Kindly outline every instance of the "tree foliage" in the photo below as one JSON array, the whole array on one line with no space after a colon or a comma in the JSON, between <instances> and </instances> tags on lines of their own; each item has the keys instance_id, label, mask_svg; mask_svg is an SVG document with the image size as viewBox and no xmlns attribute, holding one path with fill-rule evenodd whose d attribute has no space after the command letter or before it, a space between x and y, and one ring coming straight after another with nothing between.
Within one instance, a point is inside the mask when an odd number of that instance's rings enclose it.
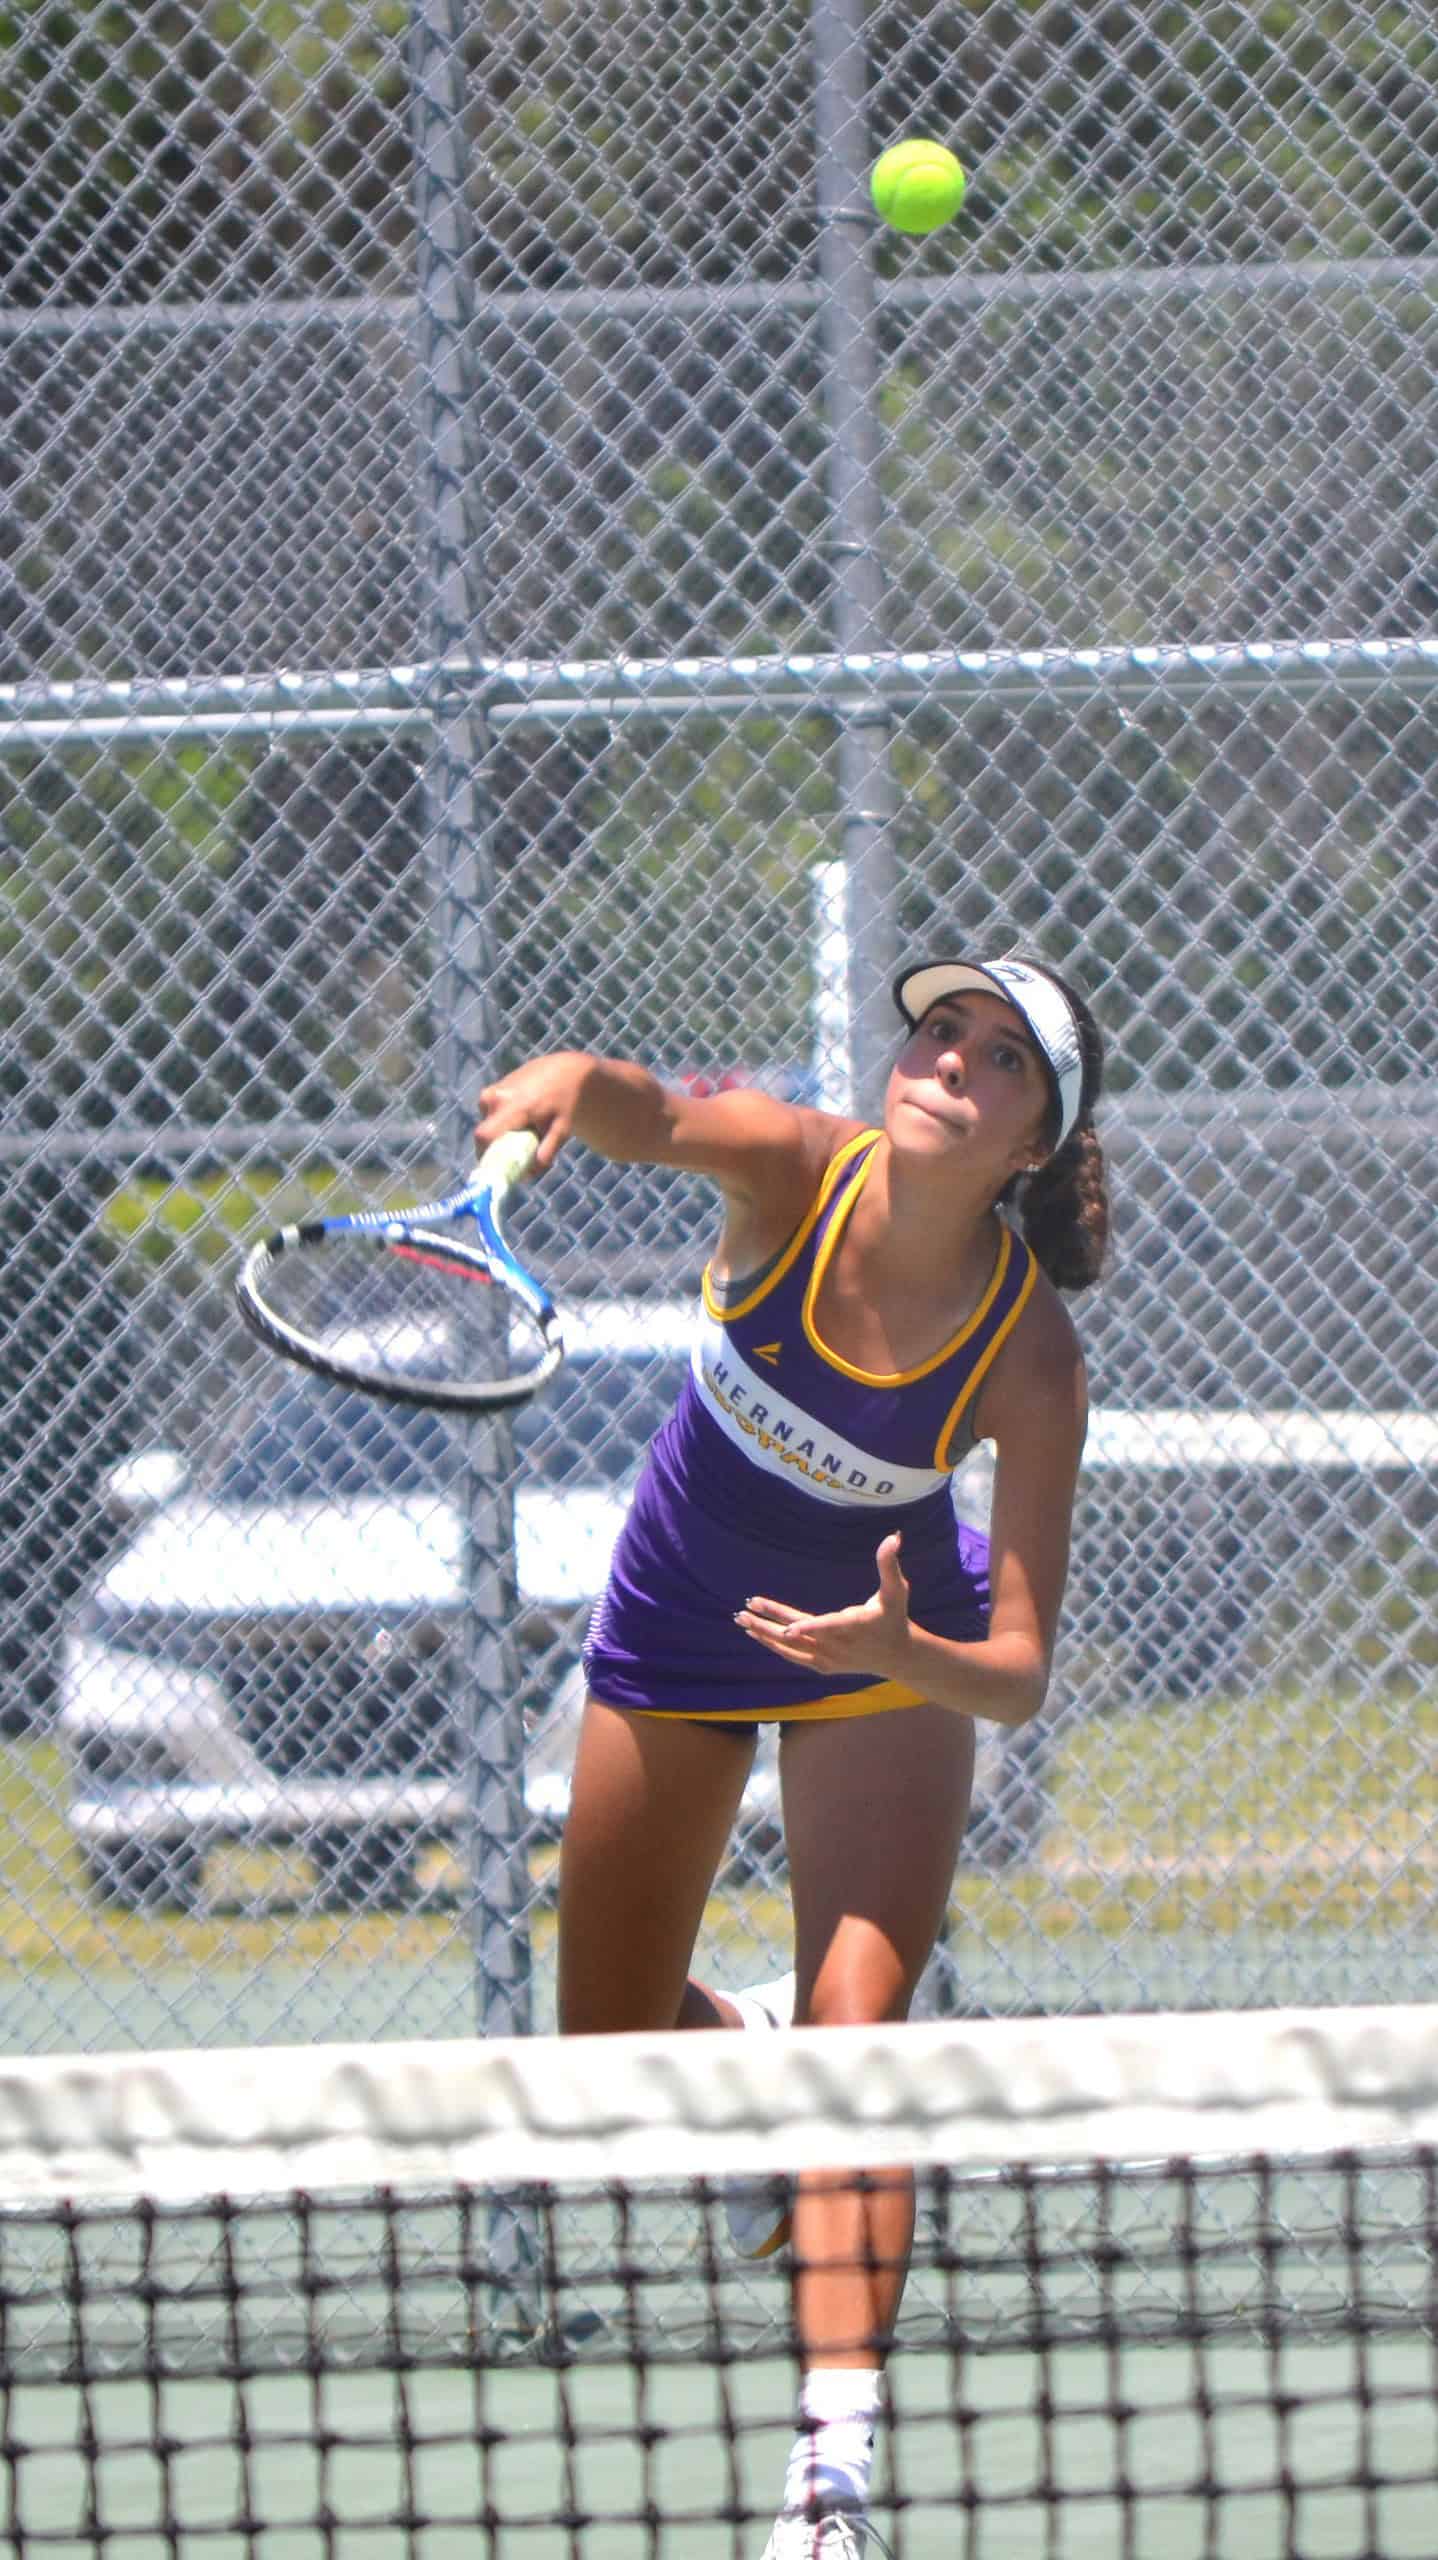
<instances>
[{"instance_id":1,"label":"tree foliage","mask_svg":"<svg viewBox=\"0 0 1438 2560\"><path fill-rule=\"evenodd\" d=\"M1426 492L1434 296L1409 270L1375 283L1353 261L1408 259L1431 244L1438 25L1396 6L918 5L870 10L871 131L942 130L973 173L964 222L922 246L880 240L886 617L895 646L1021 647L1425 627L1436 610ZM811 302L763 300L764 287L812 283L817 249L810 9L800 0L504 0L461 21L476 266L486 650L539 655L821 647L831 601L823 351ZM38 1118L187 1115L424 1091L424 803L409 758L358 745L341 755L192 749L35 757L9 767L0 893L7 1093ZM413 589L414 389L398 324L335 332L287 376L222 335L172 377L151 347L18 337L0 387L23 457L11 633L52 674L176 664L321 663L422 649ZM0 1L0 103L10 140L1 221L11 313L144 303L407 294L413 285L413 15L395 0ZM1431 787L1400 710L1332 705L1256 720L915 719L895 744L912 909L1121 936L1176 991L1164 1073L1209 1072L1230 1004L1210 975L1301 914L1303 950L1285 966L1296 1056L1322 1056L1324 1013L1304 1016L1305 966L1332 965L1401 862L1422 949L1431 909ZM490 771L517 1040L563 1012L713 1055L796 1040L806 991L777 977L741 1022L735 993L755 912L793 919L835 816L834 762L808 732L754 724L617 741L509 739ZM1280 262L1282 327L1255 319L1247 280ZM314 960L335 946L367 990L358 1004ZM925 302L922 287L953 275L972 293ZM130 442L97 434L111 396Z\"/></svg>"},{"instance_id":2,"label":"tree foliage","mask_svg":"<svg viewBox=\"0 0 1438 2560\"><path fill-rule=\"evenodd\" d=\"M951 138L974 174L962 235L935 243L930 259L991 268L1416 254L1430 245L1435 205L1431 102L1438 82L1438 29L1429 13L1396 6L1172 5L1172 0L1008 0L945 5L871 9L872 130L881 140L921 122ZM6 0L0 15L0 104L10 141L4 231L9 298L20 304L129 294L404 288L411 250L407 43L413 19L401 0L110 0L90 11L55 0ZM461 23L485 284L547 286L780 276L810 262L816 241L807 0L730 0L698 12L689 0L552 0L544 9L505 0Z\"/></svg>"}]
</instances>

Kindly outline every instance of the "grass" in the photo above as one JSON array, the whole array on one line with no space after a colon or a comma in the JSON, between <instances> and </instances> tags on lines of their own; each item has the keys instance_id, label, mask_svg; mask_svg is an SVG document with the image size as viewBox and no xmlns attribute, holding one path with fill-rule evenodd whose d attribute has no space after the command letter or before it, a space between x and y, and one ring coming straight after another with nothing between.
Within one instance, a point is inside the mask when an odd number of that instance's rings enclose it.
<instances>
[{"instance_id":1,"label":"grass","mask_svg":"<svg viewBox=\"0 0 1438 2560\"><path fill-rule=\"evenodd\" d=\"M99 1235L125 1259L137 1254L151 1265L167 1263L178 1254L207 1264L232 1258L239 1244L274 1225L355 1205L355 1169L313 1165L274 1172L256 1168L240 1174L227 1170L177 1183L151 1177L135 1177L112 1193L99 1214ZM419 1164L370 1185L374 1203L437 1197L453 1179L439 1165Z\"/></svg>"},{"instance_id":2,"label":"grass","mask_svg":"<svg viewBox=\"0 0 1438 2560\"><path fill-rule=\"evenodd\" d=\"M1076 1721L1062 1737L1049 1778L1052 1810L1039 1859L1002 1880L960 1874L955 1896L959 1911L978 1917L991 1941L1036 1931L1055 1938L1094 1928L1114 1935L1138 1925L1151 1932L1315 1925L1340 1931L1370 1923L1379 1900L1386 1921L1429 1916L1438 1908L1438 1842L1428 1776L1438 1752L1438 1698L1342 1700L1274 1691L1249 1699L1177 1704Z\"/></svg>"},{"instance_id":3,"label":"grass","mask_svg":"<svg viewBox=\"0 0 1438 2560\"><path fill-rule=\"evenodd\" d=\"M1061 1736L1049 1777L1053 1809L1038 1859L1001 1877L959 1871L954 1909L996 1943L1015 1937L1250 1927L1350 1927L1438 1914L1438 1842L1427 1775L1438 1759L1438 1697L1353 1703L1273 1692L1253 1699L1148 1708L1077 1722ZM0 1748L0 1960L28 1968L138 1971L162 1965L261 1964L283 1948L286 1963L316 1963L341 1945L351 1962L422 1960L454 1942L455 1911L311 1916L253 1910L128 1915L94 1905L65 1826L63 1764L51 1745L30 1741ZM782 1897L723 1888L709 1908L710 1937L745 1931L760 1943L786 1944L789 1918ZM534 1860L541 1955L553 1930L548 1889L552 1851ZM264 1864L240 1862L239 1882L263 1885Z\"/></svg>"},{"instance_id":4,"label":"grass","mask_svg":"<svg viewBox=\"0 0 1438 2560\"><path fill-rule=\"evenodd\" d=\"M1352 1702L1275 1691L1242 1701L1206 1701L1084 1720L1066 1737L1054 1792L1061 1821L1093 1842L1118 1829L1119 1840L1151 1857L1181 1861L1224 1841L1237 1849L1263 1841L1298 1853L1318 1840L1352 1842L1364 1833L1381 1833L1385 1849L1401 1839L1414 1845L1424 1832L1427 1782L1438 1748L1438 1697L1384 1697Z\"/></svg>"},{"instance_id":5,"label":"grass","mask_svg":"<svg viewBox=\"0 0 1438 2560\"><path fill-rule=\"evenodd\" d=\"M115 1256L117 1269L135 1274L163 1270L201 1284L214 1268L231 1264L241 1244L288 1221L326 1214L340 1206L341 1174L323 1169L281 1174L223 1172L178 1184L140 1177L113 1193L99 1215L99 1237Z\"/></svg>"},{"instance_id":6,"label":"grass","mask_svg":"<svg viewBox=\"0 0 1438 2560\"><path fill-rule=\"evenodd\" d=\"M20 1742L0 1750L0 1963L91 1973L116 1968L130 1973L161 1965L255 1964L271 1959L282 1946L287 1960L316 1963L342 1943L351 1959L391 1959L431 1954L454 1933L454 1913L298 1914L216 1908L193 1916L173 1911L130 1913L99 1905L89 1895L82 1860L71 1843L64 1819L65 1786L60 1754L46 1743ZM227 1881L274 1888L283 1878L283 1859L225 1859Z\"/></svg>"}]
</instances>

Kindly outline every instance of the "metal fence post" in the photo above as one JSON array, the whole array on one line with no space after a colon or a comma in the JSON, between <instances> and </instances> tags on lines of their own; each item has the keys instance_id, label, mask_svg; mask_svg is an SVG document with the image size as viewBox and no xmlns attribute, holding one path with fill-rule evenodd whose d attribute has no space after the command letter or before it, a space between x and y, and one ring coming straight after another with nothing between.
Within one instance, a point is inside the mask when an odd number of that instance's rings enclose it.
<instances>
[{"instance_id":1,"label":"metal fence post","mask_svg":"<svg viewBox=\"0 0 1438 2560\"><path fill-rule=\"evenodd\" d=\"M879 546L881 510L877 327L867 183L870 154L867 103L866 10L861 0L815 0L811 21L815 90L821 339L829 439L829 540L832 636L839 653L852 656L883 648L883 580ZM845 864L850 989L851 1091L855 1110L877 1112L893 1044L887 989L897 966L897 887L893 839L895 792L891 764L892 710L855 681L836 704L840 844Z\"/></svg>"}]
</instances>

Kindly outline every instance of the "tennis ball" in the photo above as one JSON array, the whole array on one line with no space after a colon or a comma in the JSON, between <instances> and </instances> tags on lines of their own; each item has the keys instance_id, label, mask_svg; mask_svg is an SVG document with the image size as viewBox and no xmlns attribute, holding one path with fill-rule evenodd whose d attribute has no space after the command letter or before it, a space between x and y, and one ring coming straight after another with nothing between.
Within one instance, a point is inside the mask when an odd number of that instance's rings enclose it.
<instances>
[{"instance_id":1,"label":"tennis ball","mask_svg":"<svg viewBox=\"0 0 1438 2560\"><path fill-rule=\"evenodd\" d=\"M929 233L953 218L961 208L966 188L965 172L955 155L936 141L915 138L891 146L876 161L871 176L871 195L876 210L885 222L902 233L914 235Z\"/></svg>"}]
</instances>

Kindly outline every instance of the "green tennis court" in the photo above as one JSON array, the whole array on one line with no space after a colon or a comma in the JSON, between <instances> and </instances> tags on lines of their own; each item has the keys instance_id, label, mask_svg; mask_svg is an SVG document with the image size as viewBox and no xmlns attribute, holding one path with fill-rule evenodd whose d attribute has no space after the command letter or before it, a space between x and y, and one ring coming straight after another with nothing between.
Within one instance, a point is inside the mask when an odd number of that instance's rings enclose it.
<instances>
[{"instance_id":1,"label":"green tennis court","mask_svg":"<svg viewBox=\"0 0 1438 2560\"><path fill-rule=\"evenodd\" d=\"M670 2560L759 2560L792 2431L792 2369L763 2359L714 2373L664 2368L643 2377L592 2370L255 2381L239 2391L204 2381L17 2390L8 2415L8 2454L26 2444L12 2549L86 2560L101 2533L115 2560L165 2560L178 2517L195 2560L314 2560L338 2547L369 2560L458 2560L491 2550L521 2560L628 2560L650 2549ZM1276 2413L1271 2350L1232 2343L1208 2355L1200 2409L1193 2351L1181 2346L1068 2347L1049 2355L902 2353L890 2368L895 2420L874 2521L910 2560L1109 2560L1121 2550L1140 2560L1270 2560L1292 2526L1295 2547L1314 2560L1431 2560L1438 2421L1433 2346L1399 2338L1286 2347L1278 2360L1286 2410ZM720 2518L737 2503L756 2520L738 2529ZM76 2462L76 2445L95 2441L94 2471ZM883 2501L904 2501L892 2525Z\"/></svg>"},{"instance_id":2,"label":"green tennis court","mask_svg":"<svg viewBox=\"0 0 1438 2560\"><path fill-rule=\"evenodd\" d=\"M780 2495L797 2409L796 2269L785 2254L745 2266L726 2241L722 2181L764 2162L833 2162L862 2186L868 2165L910 2153L920 2165L913 2260L887 2376L873 2523L908 2560L1215 2560L1429 2560L1438 2467L1438 2349L1432 2292L1438 2161L1430 2141L1433 2029L1417 2008L1174 2021L1158 2019L838 2031L815 2037L581 2039L532 2045L14 2066L0 2092L10 2191L31 2196L0 2214L0 2509L15 2560L76 2560L102 2546L119 2560L315 2560L338 2551L401 2560L473 2550L550 2560L758 2560Z\"/></svg>"}]
</instances>

